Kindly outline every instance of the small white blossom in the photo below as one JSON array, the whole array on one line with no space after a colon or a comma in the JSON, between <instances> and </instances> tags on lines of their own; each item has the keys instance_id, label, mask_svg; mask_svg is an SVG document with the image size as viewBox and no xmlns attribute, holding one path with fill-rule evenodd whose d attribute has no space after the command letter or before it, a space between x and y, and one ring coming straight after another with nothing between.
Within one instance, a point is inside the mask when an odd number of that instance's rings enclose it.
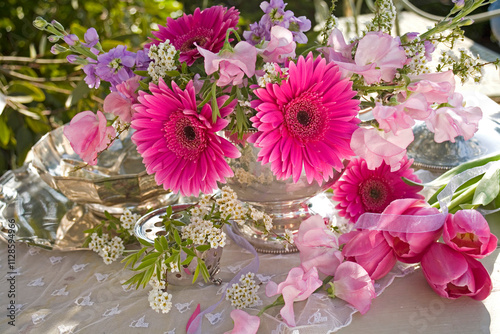
<instances>
[{"instance_id":1,"label":"small white blossom","mask_svg":"<svg viewBox=\"0 0 500 334\"><path fill-rule=\"evenodd\" d=\"M148 55L151 60L150 64L149 62L148 72L151 77L154 83L158 83L159 79L165 77L167 72L171 71L176 70L176 59L177 51L173 45L171 45L169 39L157 45L151 45L149 51Z\"/></svg>"},{"instance_id":2,"label":"small white blossom","mask_svg":"<svg viewBox=\"0 0 500 334\"><path fill-rule=\"evenodd\" d=\"M261 298L256 294L261 286L257 285L254 279L255 274L251 272L240 277L239 283L234 283L231 287L227 289L226 294L226 300L230 301L231 305L239 309L254 306Z\"/></svg>"}]
</instances>

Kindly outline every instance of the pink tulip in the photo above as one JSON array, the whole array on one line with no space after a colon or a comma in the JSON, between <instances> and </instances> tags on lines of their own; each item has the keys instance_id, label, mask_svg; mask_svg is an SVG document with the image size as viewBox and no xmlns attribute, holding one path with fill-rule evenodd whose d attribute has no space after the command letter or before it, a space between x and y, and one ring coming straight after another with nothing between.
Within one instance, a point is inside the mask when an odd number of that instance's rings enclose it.
<instances>
[{"instance_id":1,"label":"pink tulip","mask_svg":"<svg viewBox=\"0 0 500 334\"><path fill-rule=\"evenodd\" d=\"M316 215L309 218L301 223L297 234L293 240L300 253L301 266L307 271L315 267L321 272L327 275L334 275L337 268L343 260L343 255L339 250L337 237L327 228L322 216Z\"/></svg>"},{"instance_id":2,"label":"pink tulip","mask_svg":"<svg viewBox=\"0 0 500 334\"><path fill-rule=\"evenodd\" d=\"M116 132L114 128L108 125L105 117L101 111L97 111L97 115L90 111L83 111L74 116L69 125L66 125L63 132L69 141L73 149L82 159L84 161L90 165L96 165L98 152L103 151L115 136Z\"/></svg>"},{"instance_id":3,"label":"pink tulip","mask_svg":"<svg viewBox=\"0 0 500 334\"><path fill-rule=\"evenodd\" d=\"M287 58L291 58L295 57L295 52L296 44L293 40L293 36L291 32L287 29L283 27L279 26L273 26L271 29L271 41L264 43L264 49L258 51L262 57L265 63L266 62L283 63Z\"/></svg>"},{"instance_id":4,"label":"pink tulip","mask_svg":"<svg viewBox=\"0 0 500 334\"><path fill-rule=\"evenodd\" d=\"M270 297L278 294L282 294L285 304L280 313L284 320L289 326L293 327L295 326L295 322L293 306L293 302L305 300L317 289L322 286L322 282L319 278L317 269L314 267L305 273L302 267L297 267L291 269L285 281L278 285L271 281L266 285L266 295Z\"/></svg>"},{"instance_id":5,"label":"pink tulip","mask_svg":"<svg viewBox=\"0 0 500 334\"><path fill-rule=\"evenodd\" d=\"M434 140L439 143L447 141L455 142L455 137L460 136L467 140L473 137L478 128L478 124L482 117L482 110L478 107L463 107L463 96L456 92L448 102L452 107L447 106L437 109L434 114L429 117L426 121L426 124L430 131L435 132Z\"/></svg>"},{"instance_id":6,"label":"pink tulip","mask_svg":"<svg viewBox=\"0 0 500 334\"><path fill-rule=\"evenodd\" d=\"M490 294L492 287L491 279L487 271L480 262L472 258L453 249L447 245L440 243L433 243L423 257L421 263L422 269L427 281L431 287L438 295L451 299L455 299L464 296L468 296L476 300L483 300Z\"/></svg>"},{"instance_id":7,"label":"pink tulip","mask_svg":"<svg viewBox=\"0 0 500 334\"><path fill-rule=\"evenodd\" d=\"M364 268L373 280L379 279L386 275L393 267L396 262L396 256L384 237L383 232L374 230L357 230L342 235L339 239L339 244L345 244L342 250L342 253L347 261L356 262Z\"/></svg>"},{"instance_id":8,"label":"pink tulip","mask_svg":"<svg viewBox=\"0 0 500 334\"><path fill-rule=\"evenodd\" d=\"M103 108L105 112L115 114L113 115L119 116L122 121L128 123L132 121L132 116L135 112L133 106L137 101L138 93L136 92L139 87L140 76L135 76L116 86L117 91L111 93L107 95L104 101Z\"/></svg>"},{"instance_id":9,"label":"pink tulip","mask_svg":"<svg viewBox=\"0 0 500 334\"><path fill-rule=\"evenodd\" d=\"M435 242L442 234L442 227L432 231L415 233L388 231L384 231L384 235L389 245L393 250L398 260L405 263L418 263L429 246ZM405 199L399 199L395 200L383 211L381 223L384 225L384 229L391 229L391 222L397 222L398 215L415 215L422 216L439 214L439 209L430 207L426 201L421 199L407 198ZM411 231L411 227L408 227L409 231Z\"/></svg>"},{"instance_id":10,"label":"pink tulip","mask_svg":"<svg viewBox=\"0 0 500 334\"><path fill-rule=\"evenodd\" d=\"M257 316L252 316L242 310L236 309L231 311L230 315L234 322L234 328L230 331L225 332L224 334L253 334L257 333L257 331L260 325L260 318Z\"/></svg>"},{"instance_id":11,"label":"pink tulip","mask_svg":"<svg viewBox=\"0 0 500 334\"><path fill-rule=\"evenodd\" d=\"M406 155L406 148L414 139L413 133L410 128L401 130L396 134L389 132L380 131L374 128L360 128L354 131L351 140L351 148L356 155L366 160L368 168L373 170L381 165L384 160L386 164L391 166L391 171L396 171L401 167L401 163Z\"/></svg>"},{"instance_id":12,"label":"pink tulip","mask_svg":"<svg viewBox=\"0 0 500 334\"><path fill-rule=\"evenodd\" d=\"M232 50L224 49L218 54L216 54L197 46L198 51L204 58L204 64L206 73L210 75L217 71L219 75L219 78L217 82L217 86L238 85L242 84L244 75L251 78L255 73L255 66L257 54L257 49L249 43L242 41L237 44Z\"/></svg>"},{"instance_id":13,"label":"pink tulip","mask_svg":"<svg viewBox=\"0 0 500 334\"><path fill-rule=\"evenodd\" d=\"M347 302L359 310L361 314L365 314L369 309L372 301L376 296L373 281L363 267L356 263L347 261L341 264L337 269L333 283L334 285L334 292L335 296Z\"/></svg>"},{"instance_id":14,"label":"pink tulip","mask_svg":"<svg viewBox=\"0 0 500 334\"><path fill-rule=\"evenodd\" d=\"M484 217L477 210L461 210L454 214L449 214L445 222L443 234L443 240L447 245L456 250L475 258L482 258L490 254L496 249L498 240L496 236L491 233L488 223Z\"/></svg>"}]
</instances>

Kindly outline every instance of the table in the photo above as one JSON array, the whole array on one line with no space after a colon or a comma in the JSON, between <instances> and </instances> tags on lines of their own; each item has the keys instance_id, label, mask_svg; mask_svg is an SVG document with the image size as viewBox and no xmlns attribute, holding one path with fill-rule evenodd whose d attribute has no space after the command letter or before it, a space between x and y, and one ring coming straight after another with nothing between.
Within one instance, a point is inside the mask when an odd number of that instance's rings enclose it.
<instances>
[{"instance_id":1,"label":"table","mask_svg":"<svg viewBox=\"0 0 500 334\"><path fill-rule=\"evenodd\" d=\"M174 308L167 314L158 314L149 308L147 296L149 288L136 290L121 285L132 273L117 262L106 266L95 252L85 250L69 252L49 251L17 242L15 250L15 305L16 309L15 328L9 325L8 311L10 278L7 261L8 249L6 243L0 243L0 296L1 304L0 333L185 333L185 324L199 301L203 309L219 299L224 285L218 286L201 283L186 287L172 287ZM354 314L351 325L338 331L342 333L500 333L500 248L482 261L493 278L493 291L485 301L480 302L464 297L454 301L444 299L435 294L427 284L421 270L417 269L403 278L398 278L378 297L373 302L370 310L366 315ZM328 309L313 309L321 299L296 303L295 310L298 327L289 329L273 317L279 312L279 307L271 309L262 319L260 333L285 334L304 334L327 333L324 327L333 324ZM271 279L279 282L285 279L288 269L299 264L298 254L277 255L259 254L261 263L258 277L264 281ZM240 268L252 260L252 255L231 242L224 250L219 277L227 283ZM233 328L229 314L232 308L226 300L213 313L210 317L203 320L203 333L222 333ZM263 286L258 292L266 306L274 298L265 298ZM258 313L256 308L248 311L254 314ZM500 221L496 216L494 224ZM499 236L500 227L495 231Z\"/></svg>"}]
</instances>

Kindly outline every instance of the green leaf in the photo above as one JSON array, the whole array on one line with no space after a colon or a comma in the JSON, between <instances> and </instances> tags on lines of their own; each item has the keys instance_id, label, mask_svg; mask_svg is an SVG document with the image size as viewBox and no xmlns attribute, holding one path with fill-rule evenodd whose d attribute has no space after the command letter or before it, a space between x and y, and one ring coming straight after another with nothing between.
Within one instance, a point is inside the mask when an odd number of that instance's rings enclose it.
<instances>
[{"instance_id":1,"label":"green leaf","mask_svg":"<svg viewBox=\"0 0 500 334\"><path fill-rule=\"evenodd\" d=\"M144 240L141 238L137 238L138 241L143 245L149 247L153 246L153 245L145 240Z\"/></svg>"},{"instance_id":2,"label":"green leaf","mask_svg":"<svg viewBox=\"0 0 500 334\"><path fill-rule=\"evenodd\" d=\"M141 76L146 77L149 75L148 71L139 70L135 70L137 71L134 71L134 74Z\"/></svg>"},{"instance_id":3,"label":"green leaf","mask_svg":"<svg viewBox=\"0 0 500 334\"><path fill-rule=\"evenodd\" d=\"M168 242L165 237L166 236L161 236L158 238L156 238L160 240L161 245L163 249L164 250L168 250L169 248Z\"/></svg>"},{"instance_id":4,"label":"green leaf","mask_svg":"<svg viewBox=\"0 0 500 334\"><path fill-rule=\"evenodd\" d=\"M180 75L181 74L177 71L176 70L172 71L169 71L165 72L167 76L174 78L172 77L176 77Z\"/></svg>"},{"instance_id":5,"label":"green leaf","mask_svg":"<svg viewBox=\"0 0 500 334\"><path fill-rule=\"evenodd\" d=\"M10 85L8 91L9 95L11 94L14 96L19 95L26 96L30 96L33 101L41 102L45 100L45 94L41 89L26 81L13 81Z\"/></svg>"},{"instance_id":6,"label":"green leaf","mask_svg":"<svg viewBox=\"0 0 500 334\"><path fill-rule=\"evenodd\" d=\"M142 81L139 81L139 83L141 90L148 91L149 89L149 84Z\"/></svg>"},{"instance_id":7,"label":"green leaf","mask_svg":"<svg viewBox=\"0 0 500 334\"><path fill-rule=\"evenodd\" d=\"M177 230L175 229L173 229L173 233L175 241L178 245L181 245L182 242L179 234Z\"/></svg>"},{"instance_id":8,"label":"green leaf","mask_svg":"<svg viewBox=\"0 0 500 334\"><path fill-rule=\"evenodd\" d=\"M197 255L190 249L186 247L182 247L182 249L186 254L194 257L195 256Z\"/></svg>"},{"instance_id":9,"label":"green leaf","mask_svg":"<svg viewBox=\"0 0 500 334\"><path fill-rule=\"evenodd\" d=\"M211 248L211 246L209 245L199 245L201 246L197 246L196 249L201 252L203 252Z\"/></svg>"},{"instance_id":10,"label":"green leaf","mask_svg":"<svg viewBox=\"0 0 500 334\"><path fill-rule=\"evenodd\" d=\"M473 209L474 210L478 208L480 206L478 205L466 204L463 204L459 205L460 209L465 210Z\"/></svg>"},{"instance_id":11,"label":"green leaf","mask_svg":"<svg viewBox=\"0 0 500 334\"><path fill-rule=\"evenodd\" d=\"M156 238L154 241L154 247L158 252L162 253L163 251L164 250L160 241L159 238Z\"/></svg>"},{"instance_id":12,"label":"green leaf","mask_svg":"<svg viewBox=\"0 0 500 334\"><path fill-rule=\"evenodd\" d=\"M193 284L195 283L199 275L200 271L200 263L198 262L197 266L194 273L192 283Z\"/></svg>"},{"instance_id":13,"label":"green leaf","mask_svg":"<svg viewBox=\"0 0 500 334\"><path fill-rule=\"evenodd\" d=\"M152 276L155 272L155 268L156 267L152 266L146 270L144 276L141 281L141 283L143 286L144 289L150 280L151 280Z\"/></svg>"},{"instance_id":14,"label":"green leaf","mask_svg":"<svg viewBox=\"0 0 500 334\"><path fill-rule=\"evenodd\" d=\"M11 136L11 132L9 128L2 118L0 118L0 143L1 143L3 147L7 146L10 141Z\"/></svg>"},{"instance_id":15,"label":"green leaf","mask_svg":"<svg viewBox=\"0 0 500 334\"><path fill-rule=\"evenodd\" d=\"M181 265L189 265L194 258L196 256L187 256L185 260L181 262Z\"/></svg>"},{"instance_id":16,"label":"green leaf","mask_svg":"<svg viewBox=\"0 0 500 334\"><path fill-rule=\"evenodd\" d=\"M473 205L482 205L484 206L492 202L498 195L500 191L500 169L491 169L485 172L483 178L479 182L476 189L472 202Z\"/></svg>"},{"instance_id":17,"label":"green leaf","mask_svg":"<svg viewBox=\"0 0 500 334\"><path fill-rule=\"evenodd\" d=\"M80 100L88 96L91 90L84 80L82 80L76 86L68 97L65 103L65 108L69 108L76 105Z\"/></svg>"},{"instance_id":18,"label":"green leaf","mask_svg":"<svg viewBox=\"0 0 500 334\"><path fill-rule=\"evenodd\" d=\"M204 281L206 282L210 280L210 275L206 266L204 262L200 259L198 259L200 267L201 267L201 271Z\"/></svg>"}]
</instances>

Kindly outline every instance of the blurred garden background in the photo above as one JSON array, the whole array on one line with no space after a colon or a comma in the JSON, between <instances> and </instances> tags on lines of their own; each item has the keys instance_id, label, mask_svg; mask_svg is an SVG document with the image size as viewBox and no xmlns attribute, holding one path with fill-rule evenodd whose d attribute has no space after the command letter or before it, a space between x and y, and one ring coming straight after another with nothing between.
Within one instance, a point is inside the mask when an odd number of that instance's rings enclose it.
<instances>
[{"instance_id":1,"label":"blurred garden background","mask_svg":"<svg viewBox=\"0 0 500 334\"><path fill-rule=\"evenodd\" d=\"M0 6L0 176L7 170L16 168L22 165L31 147L45 133L67 122L78 112L86 110L101 110L105 89L90 90L83 80L83 74L78 67L67 63L65 54L53 55L50 51L51 43L47 41L47 35L33 27L32 21L39 15L48 21L57 20L68 30L82 38L87 28L94 27L100 35L104 50L108 50L120 43L126 43L130 50L136 50L151 36L150 31L155 29L157 24L165 24L167 17L176 17L185 12L190 13L197 7L207 7L218 4L239 8L241 15L240 24L243 31L251 23L259 20L262 14L259 8L260 1L249 0L205 1L138 0L47 0L43 1L23 0L1 0ZM287 8L293 11L296 16L305 16L311 19L313 28L328 16L330 3L322 0L289 0ZM466 36L499 53L498 44L493 40L489 20L466 27ZM451 0L413 0L419 8L436 15L445 15L453 6ZM338 0L334 15L339 17L353 14L349 3L359 3L362 14L370 10L363 1L353 0ZM308 38L316 38L318 31L310 30ZM484 7L478 12L488 10Z\"/></svg>"}]
</instances>

